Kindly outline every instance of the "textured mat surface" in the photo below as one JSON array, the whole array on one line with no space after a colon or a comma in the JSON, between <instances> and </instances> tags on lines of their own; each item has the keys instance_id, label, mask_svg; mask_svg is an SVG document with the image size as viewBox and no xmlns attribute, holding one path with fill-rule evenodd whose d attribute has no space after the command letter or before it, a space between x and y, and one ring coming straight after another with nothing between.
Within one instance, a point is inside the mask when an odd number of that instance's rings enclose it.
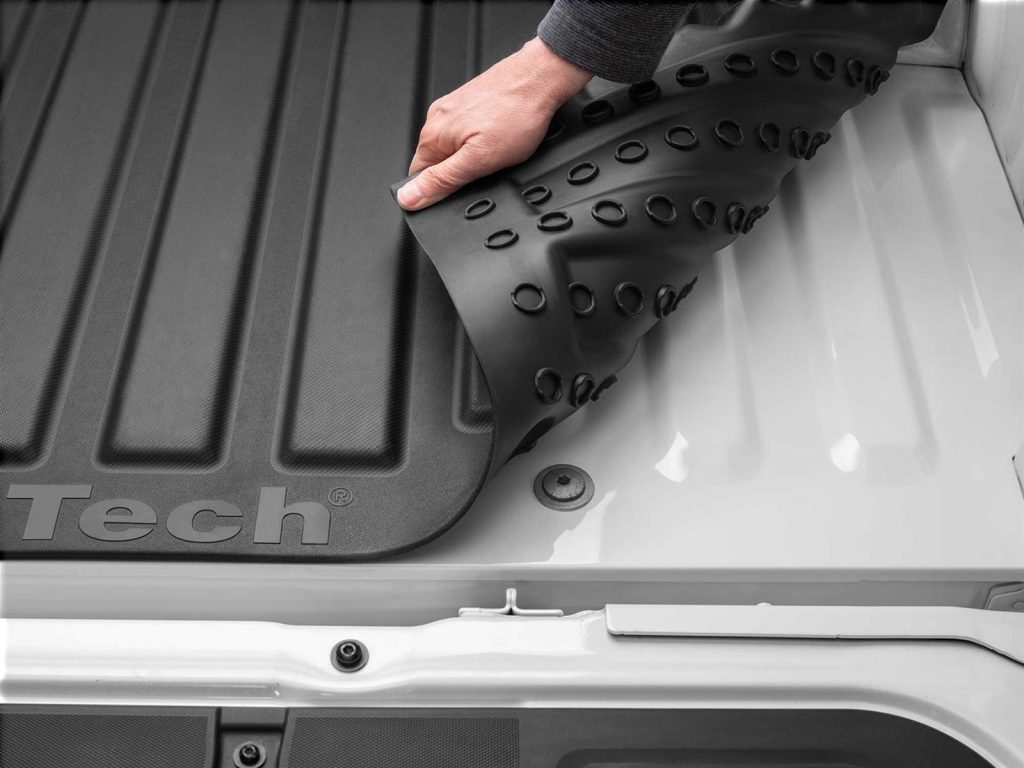
<instances>
[{"instance_id":1,"label":"textured mat surface","mask_svg":"<svg viewBox=\"0 0 1024 768\"><path fill-rule=\"evenodd\" d=\"M968 747L930 727L899 717L874 712L781 710L631 710L535 709L531 710L325 709L287 710L202 709L156 710L144 717L122 707L25 708L0 709L0 762L20 768L76 768L101 764L109 768L127 768L138 765L198 768L231 765L230 758L243 744L254 744L267 768L323 768L352 765L361 768L645 768L694 768L711 764L725 768L764 768L783 765L795 768L910 768L923 764L936 768L985 768L991 765Z\"/></svg>"},{"instance_id":2,"label":"textured mat surface","mask_svg":"<svg viewBox=\"0 0 1024 768\"><path fill-rule=\"evenodd\" d=\"M451 46L465 58L473 3L441 8L402 2L335 4L229 0L219 3L2 4L7 42L3 116L2 254L0 261L0 468L4 474L3 543L7 552L76 555L190 555L357 558L405 549L439 533L462 513L484 480L490 451L489 403L449 301L431 266L419 254L388 194L388 183L403 174L437 67L452 63L435 53ZM530 23L503 6L478 18L481 61L503 56L505 40L521 39ZM42 486L66 486L60 515L25 533L26 495ZM104 510L82 530L77 513L104 499L128 499L111 516L131 514L132 526L103 521ZM463 59L448 81L465 79L470 63ZM256 533L255 516L262 505L269 527ZM192 500L204 501L171 518L171 511Z\"/></svg>"},{"instance_id":3,"label":"textured mat surface","mask_svg":"<svg viewBox=\"0 0 1024 768\"><path fill-rule=\"evenodd\" d=\"M703 83L744 113L710 122L719 155L699 173L717 175L716 199L683 191L688 208L643 194L637 200L657 234L638 241L650 280L675 241L663 236L684 221L701 239L659 284L607 276L633 232L601 217L594 200L580 198L595 220L589 237L568 230L565 242L592 246L588 295L615 304L632 326L567 304L569 279L551 291L551 310L592 320L580 340L559 320L544 345L527 323L506 334L506 346L488 343L494 332L532 318L502 319L485 285L500 282L504 311L509 311L508 257L466 273L489 333L475 339L487 372L486 385L440 281L402 225L385 186L401 174L426 102L530 36L543 4L286 3L5 4L4 77L0 284L0 463L7 486L0 523L5 554L361 559L407 550L439 534L460 517L490 472L598 391L629 358L640 335L687 293L700 263L757 218L788 166L813 153L838 114L873 90L895 59L895 45L930 29L917 4L902 7L879 41L852 32L871 23L860 11L826 22L849 36L832 54L770 39L770 31L793 30L786 19L719 31L688 49L693 61L660 76L674 96L649 104L643 92L621 93L566 120L565 136L537 162L577 167L576 152L626 140L615 132L657 124ZM756 105L744 102L747 62L728 68L729 55L754 55L802 117L799 125L753 126ZM635 183L625 169L648 167L622 156L619 176L606 170L589 190ZM688 147L691 134L672 125L664 142L678 157L706 157ZM742 157L748 149L784 159L759 176ZM539 350L570 365L570 375L534 361ZM762 34L752 53L716 49ZM758 193L740 211L723 201L756 187ZM490 392L503 407L492 441ZM457 303L466 295L441 265ZM459 303L472 335L480 319ZM452 248L454 263L471 264L464 249ZM809 22L807 44L823 33ZM629 211L616 199L612 218ZM815 93L822 111L804 106Z\"/></svg>"}]
</instances>

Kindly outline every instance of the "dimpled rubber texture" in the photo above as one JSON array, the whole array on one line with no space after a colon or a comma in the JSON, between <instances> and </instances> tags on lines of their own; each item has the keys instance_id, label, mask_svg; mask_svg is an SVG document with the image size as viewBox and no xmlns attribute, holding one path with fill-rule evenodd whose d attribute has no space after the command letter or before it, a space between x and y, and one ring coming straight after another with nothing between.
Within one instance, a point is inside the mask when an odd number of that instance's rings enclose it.
<instances>
[{"instance_id":1,"label":"dimpled rubber texture","mask_svg":"<svg viewBox=\"0 0 1024 768\"><path fill-rule=\"evenodd\" d=\"M439 271L472 342L491 393L495 423L492 475L507 459L531 447L540 436L611 386L636 349L639 339L690 294L708 257L748 231L766 214L784 176L799 163L809 161L829 141L829 131L843 113L876 91L888 78L899 47L927 37L942 11L942 2L865 3L861 2L800 3L745 0L721 26L687 28L686 57L660 69L652 81L618 89L596 101L573 100L559 111L540 150L526 163L473 184L432 208L406 215L409 226Z\"/></svg>"}]
</instances>

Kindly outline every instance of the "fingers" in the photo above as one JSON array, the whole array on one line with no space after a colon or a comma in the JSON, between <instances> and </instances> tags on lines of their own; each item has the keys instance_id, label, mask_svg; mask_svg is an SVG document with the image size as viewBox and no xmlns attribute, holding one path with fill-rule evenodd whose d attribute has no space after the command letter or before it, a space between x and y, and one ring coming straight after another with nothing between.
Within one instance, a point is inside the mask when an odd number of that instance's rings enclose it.
<instances>
[{"instance_id":1,"label":"fingers","mask_svg":"<svg viewBox=\"0 0 1024 768\"><path fill-rule=\"evenodd\" d=\"M397 200L400 206L406 210L415 211L429 206L448 196L466 184L487 174L490 170L476 159L471 146L465 145L454 154L438 163L425 167L419 175L405 184L397 193Z\"/></svg>"},{"instance_id":2,"label":"fingers","mask_svg":"<svg viewBox=\"0 0 1024 768\"><path fill-rule=\"evenodd\" d=\"M409 167L408 174L414 175L426 168L442 161L452 154L452 150L447 151L438 145L436 138L422 135Z\"/></svg>"}]
</instances>

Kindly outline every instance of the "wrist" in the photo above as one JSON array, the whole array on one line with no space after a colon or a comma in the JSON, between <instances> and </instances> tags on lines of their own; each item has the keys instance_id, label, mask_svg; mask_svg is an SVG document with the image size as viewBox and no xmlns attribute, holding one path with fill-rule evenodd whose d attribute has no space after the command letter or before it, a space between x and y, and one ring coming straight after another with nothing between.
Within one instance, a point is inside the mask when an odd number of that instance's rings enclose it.
<instances>
[{"instance_id":1,"label":"wrist","mask_svg":"<svg viewBox=\"0 0 1024 768\"><path fill-rule=\"evenodd\" d=\"M537 36L526 43L519 52L522 63L533 86L548 104L552 112L583 88L593 77L592 73L560 56Z\"/></svg>"}]
</instances>

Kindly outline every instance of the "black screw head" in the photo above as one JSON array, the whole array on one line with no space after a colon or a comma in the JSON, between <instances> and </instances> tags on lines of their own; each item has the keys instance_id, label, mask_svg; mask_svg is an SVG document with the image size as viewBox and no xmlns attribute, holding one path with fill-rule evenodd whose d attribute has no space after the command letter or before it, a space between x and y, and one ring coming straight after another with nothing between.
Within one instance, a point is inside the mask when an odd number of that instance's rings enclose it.
<instances>
[{"instance_id":1,"label":"black screw head","mask_svg":"<svg viewBox=\"0 0 1024 768\"><path fill-rule=\"evenodd\" d=\"M354 672L364 667L368 659L368 653L364 645L356 640L349 639L341 641L335 645L331 656L333 665L342 672Z\"/></svg>"},{"instance_id":2,"label":"black screw head","mask_svg":"<svg viewBox=\"0 0 1024 768\"><path fill-rule=\"evenodd\" d=\"M549 467L539 473L535 479L534 490L537 499L548 508L559 510L573 510L581 508L592 500L594 493L594 483L588 473L576 466L563 464Z\"/></svg>"},{"instance_id":3,"label":"black screw head","mask_svg":"<svg viewBox=\"0 0 1024 768\"><path fill-rule=\"evenodd\" d=\"M266 752L262 745L255 742L245 742L237 747L233 755L233 759L234 765L238 768L258 768L263 765L266 759Z\"/></svg>"}]
</instances>

